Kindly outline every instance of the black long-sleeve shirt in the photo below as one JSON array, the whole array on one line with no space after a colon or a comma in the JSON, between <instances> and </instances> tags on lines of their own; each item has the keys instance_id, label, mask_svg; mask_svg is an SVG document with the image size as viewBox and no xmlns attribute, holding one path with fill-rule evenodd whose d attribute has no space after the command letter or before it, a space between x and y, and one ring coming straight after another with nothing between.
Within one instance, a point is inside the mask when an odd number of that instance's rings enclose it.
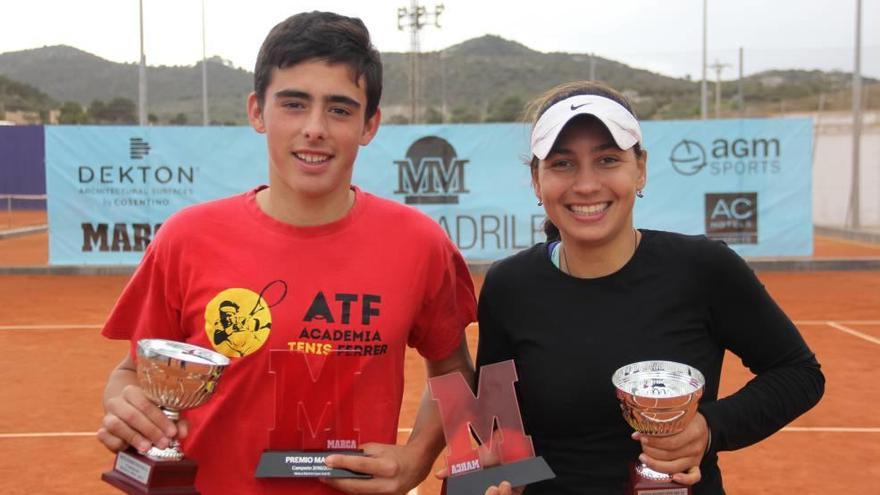
<instances>
[{"instance_id":1,"label":"black long-sleeve shirt","mask_svg":"<svg viewBox=\"0 0 880 495\"><path fill-rule=\"evenodd\" d=\"M632 430L623 419L610 377L616 369L627 364L647 360L666 360L686 363L700 370L707 379L699 410L706 419L712 434L711 448L701 464L702 481L693 487L695 495L724 493L716 452L741 448L762 440L815 405L824 392L824 378L816 359L789 318L779 308L744 261L724 244L699 237L642 229L642 239L632 259L616 273L596 279L578 279L562 273L552 263L543 243L494 264L487 274L480 297L478 366L514 358L520 380L517 385L526 431L533 439L537 453L544 456L558 478L527 487L526 494L621 494L627 477L627 465L636 460L641 446L630 438ZM725 349L734 352L756 376L735 394L718 400L718 388Z\"/></svg>"}]
</instances>

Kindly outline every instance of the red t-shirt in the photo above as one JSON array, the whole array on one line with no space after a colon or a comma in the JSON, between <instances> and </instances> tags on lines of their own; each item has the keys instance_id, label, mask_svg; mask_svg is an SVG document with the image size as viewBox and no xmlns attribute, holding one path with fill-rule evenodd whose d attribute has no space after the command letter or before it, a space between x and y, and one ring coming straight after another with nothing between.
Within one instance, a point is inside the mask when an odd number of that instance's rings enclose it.
<instances>
[{"instance_id":1,"label":"red t-shirt","mask_svg":"<svg viewBox=\"0 0 880 495\"><path fill-rule=\"evenodd\" d=\"M161 338L192 343L231 357L214 395L203 406L184 412L192 427L183 445L185 455L199 463L196 487L206 495L225 493L273 493L322 494L337 493L315 480L253 478L260 455L265 449L286 450L315 447L312 442L343 448L368 442L395 443L403 388L403 364L406 344L430 360L446 358L460 343L465 326L475 319L474 289L465 262L439 225L420 211L355 189L356 201L347 216L333 223L312 227L296 227L272 219L260 210L254 198L258 190L184 209L168 219L146 251L143 260L120 297L102 332L105 337L132 340L132 353L138 338ZM301 432L303 423L320 429L323 408L329 400L335 416L353 418L354 425L335 425L336 432L326 437L312 437ZM283 359L293 359L283 379L280 367Z\"/></svg>"}]
</instances>

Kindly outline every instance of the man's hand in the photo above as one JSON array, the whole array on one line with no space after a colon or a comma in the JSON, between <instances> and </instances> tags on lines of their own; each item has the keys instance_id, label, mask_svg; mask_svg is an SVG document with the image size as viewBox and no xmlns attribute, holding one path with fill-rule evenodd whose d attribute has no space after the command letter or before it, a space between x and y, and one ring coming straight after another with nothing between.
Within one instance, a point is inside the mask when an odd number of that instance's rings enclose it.
<instances>
[{"instance_id":1,"label":"man's hand","mask_svg":"<svg viewBox=\"0 0 880 495\"><path fill-rule=\"evenodd\" d=\"M133 361L128 355L110 375L104 396L105 415L96 436L105 447L114 452L122 451L130 445L142 453L154 446L167 449L173 437L184 438L187 433L187 424L184 419L176 424L166 417L137 384Z\"/></svg>"},{"instance_id":2,"label":"man's hand","mask_svg":"<svg viewBox=\"0 0 880 495\"><path fill-rule=\"evenodd\" d=\"M698 412L693 419L683 431L674 435L663 437L653 437L636 432L632 438L641 442L643 453L638 458L643 462L656 471L664 473L675 473L671 475L675 482L686 485L696 484L701 478L699 466L707 447L709 436L709 431L705 418Z\"/></svg>"},{"instance_id":3,"label":"man's hand","mask_svg":"<svg viewBox=\"0 0 880 495\"><path fill-rule=\"evenodd\" d=\"M321 481L338 490L351 494L404 494L419 484L427 476L431 463L420 460L418 455L405 446L368 443L362 446L365 456L355 456L336 454L328 456L324 461L329 467L345 469L371 475L373 479L359 479L321 478Z\"/></svg>"}]
</instances>

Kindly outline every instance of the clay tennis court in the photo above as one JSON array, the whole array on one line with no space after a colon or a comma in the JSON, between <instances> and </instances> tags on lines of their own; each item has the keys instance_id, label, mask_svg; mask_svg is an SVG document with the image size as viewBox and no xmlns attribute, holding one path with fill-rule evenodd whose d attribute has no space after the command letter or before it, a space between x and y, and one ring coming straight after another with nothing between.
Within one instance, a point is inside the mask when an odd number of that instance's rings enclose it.
<instances>
[{"instance_id":1,"label":"clay tennis court","mask_svg":"<svg viewBox=\"0 0 880 495\"><path fill-rule=\"evenodd\" d=\"M110 468L114 458L93 437L102 416L100 396L108 372L127 350L127 343L104 340L99 334L100 326L127 280L125 276L0 275L0 298L4 303L4 316L0 321L0 494L118 494L100 480L100 473ZM749 449L721 454L721 464L728 494L787 494L871 493L880 478L880 416L872 410L880 401L880 271L792 272L758 272L767 288L794 321L819 358L828 381L823 402L781 432ZM0 239L0 266L46 266L46 233ZM424 373L418 356L411 353L407 359L407 385L402 416L400 442L406 439L424 384ZM816 257L880 257L880 245L816 238ZM727 356L722 383L722 396L730 393L751 377L734 356ZM438 483L430 480L418 489L420 494L438 493ZM467 328L472 353L476 343L476 325ZM478 289L483 278L474 276Z\"/></svg>"}]
</instances>

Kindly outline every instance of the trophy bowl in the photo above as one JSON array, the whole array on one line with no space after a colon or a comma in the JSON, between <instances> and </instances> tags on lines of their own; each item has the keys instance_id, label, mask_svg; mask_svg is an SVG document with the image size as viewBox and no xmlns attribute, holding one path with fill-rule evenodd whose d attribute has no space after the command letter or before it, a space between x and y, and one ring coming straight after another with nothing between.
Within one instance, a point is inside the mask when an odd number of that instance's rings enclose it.
<instances>
[{"instance_id":1,"label":"trophy bowl","mask_svg":"<svg viewBox=\"0 0 880 495\"><path fill-rule=\"evenodd\" d=\"M194 345L162 339L141 339L137 345L137 375L140 386L170 420L177 422L180 416L180 411L200 406L213 394L222 373L230 361L226 356ZM177 439L172 439L171 445L165 449L151 448L145 455L150 459L164 461L177 461L183 458Z\"/></svg>"},{"instance_id":2,"label":"trophy bowl","mask_svg":"<svg viewBox=\"0 0 880 495\"><path fill-rule=\"evenodd\" d=\"M656 436L668 436L681 432L696 414L699 401L704 389L705 379L700 371L688 365L667 361L644 361L624 366L615 371L612 378L625 420L631 427L645 435ZM638 474L649 480L662 481L672 480L670 476L652 470L642 463L635 468Z\"/></svg>"}]
</instances>

